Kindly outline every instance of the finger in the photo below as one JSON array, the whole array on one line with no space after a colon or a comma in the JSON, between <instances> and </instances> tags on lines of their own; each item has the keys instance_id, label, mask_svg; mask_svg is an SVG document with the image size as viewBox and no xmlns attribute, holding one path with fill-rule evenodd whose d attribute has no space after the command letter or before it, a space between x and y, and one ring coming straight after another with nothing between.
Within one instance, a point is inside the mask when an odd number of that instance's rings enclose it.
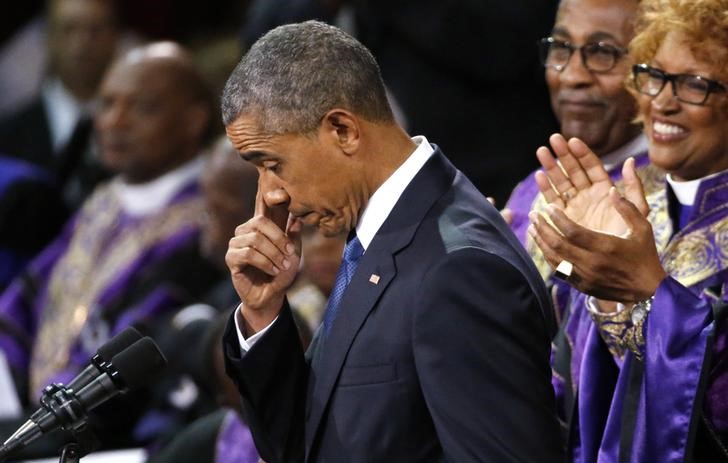
<instances>
[{"instance_id":1,"label":"finger","mask_svg":"<svg viewBox=\"0 0 728 463\"><path fill-rule=\"evenodd\" d=\"M255 205L254 216L265 216L265 211L266 213L267 206L264 201L263 194L261 186L261 180L259 176L258 183L258 188L256 194Z\"/></svg>"},{"instance_id":2,"label":"finger","mask_svg":"<svg viewBox=\"0 0 728 463\"><path fill-rule=\"evenodd\" d=\"M513 219L513 213L510 209L506 208L505 208L500 211L501 215L504 220L509 226L512 225Z\"/></svg>"},{"instance_id":3,"label":"finger","mask_svg":"<svg viewBox=\"0 0 728 463\"><path fill-rule=\"evenodd\" d=\"M255 216L260 216L268 218L282 230L285 229L289 213L286 207L282 205L269 206L265 200L265 191L262 187L262 177L259 177L258 182L258 189L256 194L255 211Z\"/></svg>"},{"instance_id":4,"label":"finger","mask_svg":"<svg viewBox=\"0 0 728 463\"><path fill-rule=\"evenodd\" d=\"M568 146L572 154L578 162L590 183L596 183L606 181L611 183L609 176L601 161L595 153L581 140L577 138L571 138L568 142Z\"/></svg>"},{"instance_id":5,"label":"finger","mask_svg":"<svg viewBox=\"0 0 728 463\"><path fill-rule=\"evenodd\" d=\"M262 233L253 232L245 235L233 237L229 243L229 249L242 249L248 247L253 249L265 256L280 270L287 270L291 266L290 256L282 251Z\"/></svg>"},{"instance_id":6,"label":"finger","mask_svg":"<svg viewBox=\"0 0 728 463\"><path fill-rule=\"evenodd\" d=\"M552 185L548 179L547 175L542 171L537 171L535 174L535 180L543 196L547 203L552 204L556 204L560 207L565 207L563 200L555 190Z\"/></svg>"},{"instance_id":7,"label":"finger","mask_svg":"<svg viewBox=\"0 0 728 463\"><path fill-rule=\"evenodd\" d=\"M226 263L232 274L245 271L247 268L251 267L263 272L271 276L275 276L279 274L281 270L267 257L252 247L247 246L241 248L233 247L229 247L225 257Z\"/></svg>"},{"instance_id":8,"label":"finger","mask_svg":"<svg viewBox=\"0 0 728 463\"><path fill-rule=\"evenodd\" d=\"M625 196L627 200L634 204L642 215L646 217L649 212L649 207L647 203L644 190L643 185L636 172L635 163L634 158L630 157L625 162L622 169L623 179L625 187Z\"/></svg>"},{"instance_id":9,"label":"finger","mask_svg":"<svg viewBox=\"0 0 728 463\"><path fill-rule=\"evenodd\" d=\"M546 240L543 239L537 224L531 223L528 228L527 231L533 240L537 245L541 251L546 262L554 269L562 259L549 244Z\"/></svg>"},{"instance_id":10,"label":"finger","mask_svg":"<svg viewBox=\"0 0 728 463\"><path fill-rule=\"evenodd\" d=\"M269 218L261 216L256 216L244 224L237 226L235 232L235 236L243 236L252 233L261 233L283 253L290 256L295 252L295 247L288 238L282 229Z\"/></svg>"},{"instance_id":11,"label":"finger","mask_svg":"<svg viewBox=\"0 0 728 463\"><path fill-rule=\"evenodd\" d=\"M574 187L564 172L561 167L548 149L544 147L539 147L536 153L539 161L543 167L543 171L547 176L549 181L553 186L553 188L560 194Z\"/></svg>"},{"instance_id":12,"label":"finger","mask_svg":"<svg viewBox=\"0 0 728 463\"><path fill-rule=\"evenodd\" d=\"M567 143L563 136L559 134L553 134L549 140L551 145L557 156L558 160L573 186L579 190L587 188L592 184L583 168L575 156L571 151L569 143Z\"/></svg>"},{"instance_id":13,"label":"finger","mask_svg":"<svg viewBox=\"0 0 728 463\"><path fill-rule=\"evenodd\" d=\"M610 200L617 211L622 217L630 230L629 234L637 230L641 230L646 223L646 219L643 213L630 201L620 196L615 187L612 187L609 192Z\"/></svg>"},{"instance_id":14,"label":"finger","mask_svg":"<svg viewBox=\"0 0 728 463\"><path fill-rule=\"evenodd\" d=\"M485 198L491 205L495 206L496 204L496 202L494 198L489 196Z\"/></svg>"},{"instance_id":15,"label":"finger","mask_svg":"<svg viewBox=\"0 0 728 463\"><path fill-rule=\"evenodd\" d=\"M287 229L287 234L289 239L293 244L295 249L295 253L300 257L302 250L302 237L303 223L300 219L296 218L291 215L288 222Z\"/></svg>"}]
</instances>

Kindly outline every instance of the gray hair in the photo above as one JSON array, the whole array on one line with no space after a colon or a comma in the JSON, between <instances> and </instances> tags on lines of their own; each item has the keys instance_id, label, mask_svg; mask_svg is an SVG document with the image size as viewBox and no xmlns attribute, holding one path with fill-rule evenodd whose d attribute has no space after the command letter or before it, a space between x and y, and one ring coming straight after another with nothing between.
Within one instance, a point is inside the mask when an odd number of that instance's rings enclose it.
<instances>
[{"instance_id":1,"label":"gray hair","mask_svg":"<svg viewBox=\"0 0 728 463\"><path fill-rule=\"evenodd\" d=\"M224 88L221 102L223 122L225 127L244 114L253 116L264 132L273 134L294 133L308 133L316 129L325 113L334 108L347 109L372 122L389 122L394 120L386 95L379 68L370 51L354 38L337 28L317 21L307 21L302 23L280 26L270 31L258 40L236 66Z\"/></svg>"}]
</instances>

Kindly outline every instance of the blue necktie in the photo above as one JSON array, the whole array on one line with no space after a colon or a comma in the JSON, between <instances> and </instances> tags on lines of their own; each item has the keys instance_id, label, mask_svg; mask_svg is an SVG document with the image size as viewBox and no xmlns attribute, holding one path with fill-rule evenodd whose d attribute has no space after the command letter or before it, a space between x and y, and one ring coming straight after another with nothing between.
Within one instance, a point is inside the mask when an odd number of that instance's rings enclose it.
<instances>
[{"instance_id":1,"label":"blue necktie","mask_svg":"<svg viewBox=\"0 0 728 463\"><path fill-rule=\"evenodd\" d=\"M335 319L338 311L338 307L345 291L351 280L358 264L358 262L364 252L363 248L355 233L352 233L353 236L348 241L345 247L342 261L338 271L336 277L324 314L323 331L324 338L326 338Z\"/></svg>"}]
</instances>

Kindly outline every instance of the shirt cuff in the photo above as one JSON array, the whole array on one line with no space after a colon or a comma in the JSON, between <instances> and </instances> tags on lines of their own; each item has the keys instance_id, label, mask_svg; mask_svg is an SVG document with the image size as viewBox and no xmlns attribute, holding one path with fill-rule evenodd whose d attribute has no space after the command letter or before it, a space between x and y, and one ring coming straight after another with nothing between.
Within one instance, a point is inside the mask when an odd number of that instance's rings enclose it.
<instances>
[{"instance_id":1,"label":"shirt cuff","mask_svg":"<svg viewBox=\"0 0 728 463\"><path fill-rule=\"evenodd\" d=\"M237 334L241 350L241 355L243 355L249 351L253 346L268 330L275 322L278 317L277 317L268 325L253 335L246 339L241 328L243 324L241 309L242 307L242 302L235 310L235 317L234 317Z\"/></svg>"}]
</instances>

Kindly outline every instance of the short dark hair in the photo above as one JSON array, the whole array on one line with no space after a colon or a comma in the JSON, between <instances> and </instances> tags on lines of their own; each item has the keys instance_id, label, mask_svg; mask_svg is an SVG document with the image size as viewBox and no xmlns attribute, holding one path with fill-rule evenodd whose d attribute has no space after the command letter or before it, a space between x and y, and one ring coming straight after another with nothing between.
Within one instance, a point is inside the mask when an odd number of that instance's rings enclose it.
<instances>
[{"instance_id":1,"label":"short dark hair","mask_svg":"<svg viewBox=\"0 0 728 463\"><path fill-rule=\"evenodd\" d=\"M306 22L281 26L270 31L258 40L236 66L224 88L221 102L223 123L227 126L244 113L253 115L266 133L306 133L315 130L326 112L337 107L351 111L372 122L391 122L393 118L378 65L369 50L354 38L337 28L317 21Z\"/></svg>"}]
</instances>

